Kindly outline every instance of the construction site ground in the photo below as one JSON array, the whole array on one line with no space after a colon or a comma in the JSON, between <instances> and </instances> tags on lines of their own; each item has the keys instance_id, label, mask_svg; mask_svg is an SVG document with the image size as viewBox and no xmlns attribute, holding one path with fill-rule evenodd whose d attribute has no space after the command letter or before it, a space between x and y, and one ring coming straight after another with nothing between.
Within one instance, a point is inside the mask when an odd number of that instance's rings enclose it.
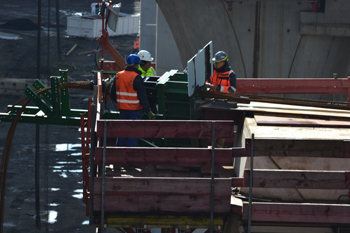
<instances>
[{"instance_id":1,"label":"construction site ground","mask_svg":"<svg viewBox=\"0 0 350 233\"><path fill-rule=\"evenodd\" d=\"M88 225L88 217L85 213L86 206L82 199L82 183L81 160L80 133L78 127L66 126L43 125L39 126L40 147L40 206L41 230L37 230L36 222L35 181L35 157L36 125L20 123L17 127L12 144L8 170L5 208L4 233L39 232L95 232L94 228ZM58 54L55 12L56 1L51 1L49 21L48 5L50 1L42 1L40 75L37 71L37 31L35 27L38 20L38 14L37 2L19 0L4 2L0 9L0 39L0 81L6 79L21 80L25 79L34 81L38 78L43 81L49 80L49 76L59 76L59 69L68 69L69 81L85 81L93 79L92 70L96 69L95 55L92 53L81 55L76 54L100 48L98 42L92 38L71 37L66 34L66 27L67 17L76 13L89 14L92 1L74 1L60 0L60 54ZM110 41L124 58L132 52L132 46L136 35L110 37ZM92 92L84 90L70 90L71 98L71 108L88 109L88 98L92 96ZM0 97L0 112L6 112L7 105L11 105L24 96L21 91L16 95L9 94L2 90ZM138 1L122 0L121 12L131 14L137 12ZM11 123L1 121L0 128L0 150L2 154L6 139ZM68 56L64 55L77 43L76 49ZM48 37L48 25L50 25L50 37ZM113 228L105 232L116 232ZM109 56L105 54L106 59L109 60ZM7 35L10 39L4 39Z\"/></svg>"}]
</instances>

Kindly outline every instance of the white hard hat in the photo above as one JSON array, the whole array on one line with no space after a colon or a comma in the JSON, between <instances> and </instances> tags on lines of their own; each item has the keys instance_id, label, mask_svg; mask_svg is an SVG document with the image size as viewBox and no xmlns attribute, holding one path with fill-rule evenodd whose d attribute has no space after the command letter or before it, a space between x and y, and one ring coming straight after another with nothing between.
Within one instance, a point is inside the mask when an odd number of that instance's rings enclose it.
<instances>
[{"instance_id":1,"label":"white hard hat","mask_svg":"<svg viewBox=\"0 0 350 233\"><path fill-rule=\"evenodd\" d=\"M140 60L147 61L149 61L150 62L154 60L152 56L151 58L151 55L148 51L144 50L140 50L142 51L139 51L137 55L139 56Z\"/></svg>"}]
</instances>

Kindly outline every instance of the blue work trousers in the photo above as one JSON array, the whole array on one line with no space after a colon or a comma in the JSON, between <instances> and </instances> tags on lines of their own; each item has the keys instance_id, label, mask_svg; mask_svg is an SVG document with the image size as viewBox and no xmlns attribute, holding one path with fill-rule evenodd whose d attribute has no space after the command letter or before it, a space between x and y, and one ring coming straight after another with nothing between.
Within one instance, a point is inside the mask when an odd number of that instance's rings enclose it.
<instances>
[{"instance_id":1,"label":"blue work trousers","mask_svg":"<svg viewBox=\"0 0 350 233\"><path fill-rule=\"evenodd\" d=\"M131 119L129 120L136 119L141 119L141 116L142 114L140 110L120 110L120 114L119 119ZM138 143L138 138L118 138L117 142L117 146L125 147L136 147Z\"/></svg>"}]
</instances>

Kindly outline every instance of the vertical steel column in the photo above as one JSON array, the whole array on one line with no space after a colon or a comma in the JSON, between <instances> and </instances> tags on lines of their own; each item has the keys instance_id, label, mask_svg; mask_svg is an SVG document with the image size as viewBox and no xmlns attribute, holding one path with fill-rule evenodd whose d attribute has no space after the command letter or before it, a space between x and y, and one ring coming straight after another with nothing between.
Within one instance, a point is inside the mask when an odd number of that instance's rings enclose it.
<instances>
[{"instance_id":1,"label":"vertical steel column","mask_svg":"<svg viewBox=\"0 0 350 233\"><path fill-rule=\"evenodd\" d=\"M40 209L40 181L39 177L40 167L40 159L39 155L40 145L40 128L39 124L36 124L36 138L35 157L35 193L36 213L36 225L37 229L41 229Z\"/></svg>"},{"instance_id":2,"label":"vertical steel column","mask_svg":"<svg viewBox=\"0 0 350 233\"><path fill-rule=\"evenodd\" d=\"M91 149L89 160L90 172L90 193L89 198L90 196L89 205L89 225L93 225L93 216L94 196L94 188L95 168L94 157L96 142L96 138L95 127L96 123L97 107L97 96L98 88L95 84L94 88L93 97L93 102L91 105L91 116L90 114L91 120ZM97 83L97 80L93 80L96 81Z\"/></svg>"},{"instance_id":3,"label":"vertical steel column","mask_svg":"<svg viewBox=\"0 0 350 233\"><path fill-rule=\"evenodd\" d=\"M104 213L105 195L105 173L106 155L106 150L107 132L106 134L107 128L107 122L105 119L104 124L104 130L103 147L103 160L101 169L102 175L102 189L101 196L102 194L101 207L101 225L100 232L103 233L104 229Z\"/></svg>"},{"instance_id":4,"label":"vertical steel column","mask_svg":"<svg viewBox=\"0 0 350 233\"><path fill-rule=\"evenodd\" d=\"M248 233L251 233L251 227L252 209L252 196L253 178L253 166L254 148L254 133L252 134L251 145L251 149L250 166L250 177L249 194L249 208L248 225Z\"/></svg>"},{"instance_id":5,"label":"vertical steel column","mask_svg":"<svg viewBox=\"0 0 350 233\"><path fill-rule=\"evenodd\" d=\"M86 173L88 168L84 165L86 165L85 159L86 161L86 154L85 135L84 113L81 113L80 116L80 123L81 135L81 139L82 157L81 155L82 161L82 165L83 183L83 200L87 205L87 190L86 188L88 176Z\"/></svg>"},{"instance_id":6,"label":"vertical steel column","mask_svg":"<svg viewBox=\"0 0 350 233\"><path fill-rule=\"evenodd\" d=\"M212 124L212 152L211 171L211 190L210 209L210 233L213 233L214 229L213 223L214 207L214 182L215 164L215 141L216 143L215 136L215 121L213 121Z\"/></svg>"},{"instance_id":7,"label":"vertical steel column","mask_svg":"<svg viewBox=\"0 0 350 233\"><path fill-rule=\"evenodd\" d=\"M89 225L93 225L93 215L94 195L94 188L95 168L94 158L95 146L95 138L96 134L95 134L96 114L96 105L94 102L91 106L91 150L89 158L90 176L90 185L89 190L90 188L90 192L89 199L90 197L89 204Z\"/></svg>"}]
</instances>

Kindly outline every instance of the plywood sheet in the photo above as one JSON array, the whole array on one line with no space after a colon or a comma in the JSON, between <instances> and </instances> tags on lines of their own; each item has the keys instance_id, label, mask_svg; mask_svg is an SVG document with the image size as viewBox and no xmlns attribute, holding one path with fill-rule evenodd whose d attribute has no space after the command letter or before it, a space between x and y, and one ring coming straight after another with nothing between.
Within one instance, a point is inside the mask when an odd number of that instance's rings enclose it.
<instances>
[{"instance_id":1,"label":"plywood sheet","mask_svg":"<svg viewBox=\"0 0 350 233\"><path fill-rule=\"evenodd\" d=\"M250 137L253 132L256 139L277 139L275 140L281 139L286 140L288 139L299 140L350 140L350 132L349 128L333 128L319 127L315 128L303 127L266 126L258 126L254 118L245 118L245 124L246 131L250 134L246 136Z\"/></svg>"},{"instance_id":2,"label":"plywood sheet","mask_svg":"<svg viewBox=\"0 0 350 233\"><path fill-rule=\"evenodd\" d=\"M289 117L263 116L265 115L255 115L254 117L258 126L286 126L307 127L319 127L340 128L350 128L350 122L348 121L325 120L317 119L313 119Z\"/></svg>"}]
</instances>

